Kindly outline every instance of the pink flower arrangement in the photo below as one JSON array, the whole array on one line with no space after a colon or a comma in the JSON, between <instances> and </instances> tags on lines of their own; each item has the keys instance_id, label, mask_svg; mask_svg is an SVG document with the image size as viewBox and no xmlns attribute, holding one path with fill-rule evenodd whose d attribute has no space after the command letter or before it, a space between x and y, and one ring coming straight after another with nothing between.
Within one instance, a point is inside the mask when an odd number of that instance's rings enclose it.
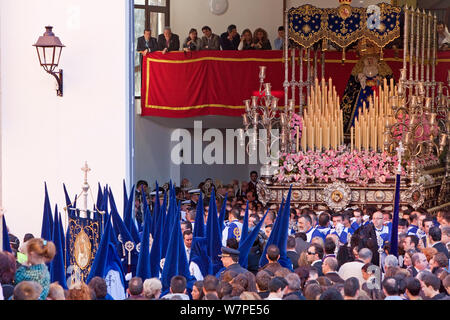
<instances>
[{"instance_id":1,"label":"pink flower arrangement","mask_svg":"<svg viewBox=\"0 0 450 320\"><path fill-rule=\"evenodd\" d=\"M290 124L291 128L291 137L294 142L296 139L297 131L296 127L299 127L299 138L298 136L299 142L302 136L303 124L302 117L299 115L295 113L293 113Z\"/></svg>"},{"instance_id":2,"label":"pink flower arrangement","mask_svg":"<svg viewBox=\"0 0 450 320\"><path fill-rule=\"evenodd\" d=\"M368 152L366 151L360 152L355 150L351 151L345 146L341 146L338 150L328 150L324 152L313 151L301 152L294 154L281 153L279 170L275 173L274 180L279 183L283 183L296 182L302 184L307 184L308 178L313 182L333 182L339 180L356 183L364 186L368 184L369 180L374 180L378 183L385 183L387 179L394 177L398 162L397 156L392 156L384 152L380 153L373 151ZM422 159L422 164L439 161L434 155L427 159ZM402 175L406 174L404 168L402 168Z\"/></svg>"}]
</instances>

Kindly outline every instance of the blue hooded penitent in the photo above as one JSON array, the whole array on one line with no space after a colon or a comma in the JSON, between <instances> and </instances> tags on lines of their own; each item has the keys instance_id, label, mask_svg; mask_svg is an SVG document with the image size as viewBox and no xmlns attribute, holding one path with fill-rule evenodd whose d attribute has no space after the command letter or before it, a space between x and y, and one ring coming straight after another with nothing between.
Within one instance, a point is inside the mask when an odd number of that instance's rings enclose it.
<instances>
[{"instance_id":1,"label":"blue hooded penitent","mask_svg":"<svg viewBox=\"0 0 450 320\"><path fill-rule=\"evenodd\" d=\"M208 255L207 250L207 239L204 237L194 237L191 248L190 259L190 263L193 262L197 264L203 277L207 275L212 273L212 269L210 273L208 268L212 267L211 260Z\"/></svg>"},{"instance_id":2,"label":"blue hooded penitent","mask_svg":"<svg viewBox=\"0 0 450 320\"><path fill-rule=\"evenodd\" d=\"M397 173L396 176L396 185L395 190L394 203L393 220L391 229L390 250L390 254L394 255L398 258L398 228L399 218L400 196L400 186L401 178L399 173Z\"/></svg>"},{"instance_id":3,"label":"blue hooded penitent","mask_svg":"<svg viewBox=\"0 0 450 320\"><path fill-rule=\"evenodd\" d=\"M257 237L261 227L268 213L269 209L267 209L266 213L260 221L255 227L249 235L239 242L239 263L243 268L247 268L248 266L248 255Z\"/></svg>"},{"instance_id":4,"label":"blue hooded penitent","mask_svg":"<svg viewBox=\"0 0 450 320\"><path fill-rule=\"evenodd\" d=\"M108 293L116 300L121 300L125 299L125 279L123 269L114 244L110 241L112 228L110 216L109 216L106 221L105 231L101 237L101 241L89 274L86 280L87 284L93 277L97 276L104 278L107 284Z\"/></svg>"},{"instance_id":5,"label":"blue hooded penitent","mask_svg":"<svg viewBox=\"0 0 450 320\"><path fill-rule=\"evenodd\" d=\"M126 208L128 200L128 196L126 187L125 178L123 181L123 191L124 195L123 200L123 212L127 211L126 210Z\"/></svg>"},{"instance_id":6,"label":"blue hooded penitent","mask_svg":"<svg viewBox=\"0 0 450 320\"><path fill-rule=\"evenodd\" d=\"M283 206L282 211L280 206L281 213L279 213L276 219L271 233L265 247L259 263L260 266L263 266L268 263L266 256L267 249L269 245L274 244L279 248L280 252L280 257L278 261L280 265L291 270L292 270L292 264L290 260L287 256L287 241L289 230L290 204L291 193L292 189L292 185L291 184L284 208Z\"/></svg>"},{"instance_id":7,"label":"blue hooded penitent","mask_svg":"<svg viewBox=\"0 0 450 320\"><path fill-rule=\"evenodd\" d=\"M222 262L219 256L221 254L222 240L222 235L221 231L219 227L215 197L215 191L213 187L211 194L209 206L209 210L207 220L206 230L207 246L207 251L212 264L212 274L215 275L223 266Z\"/></svg>"},{"instance_id":8,"label":"blue hooded penitent","mask_svg":"<svg viewBox=\"0 0 450 320\"><path fill-rule=\"evenodd\" d=\"M225 222L224 224L225 218L226 208L228 193L225 194L224 200L222 204L221 209L219 216L218 223L219 221L220 232L224 232L223 231L225 227Z\"/></svg>"},{"instance_id":9,"label":"blue hooded penitent","mask_svg":"<svg viewBox=\"0 0 450 320\"><path fill-rule=\"evenodd\" d=\"M44 206L42 223L41 232L41 238L50 241L52 240L53 222L52 212L49 199L46 182L45 184L45 191Z\"/></svg>"},{"instance_id":10,"label":"blue hooded penitent","mask_svg":"<svg viewBox=\"0 0 450 320\"><path fill-rule=\"evenodd\" d=\"M12 253L12 250L10 245L8 229L6 223L5 217L6 216L2 215L2 243L3 247L2 250L5 251Z\"/></svg>"},{"instance_id":11,"label":"blue hooded penitent","mask_svg":"<svg viewBox=\"0 0 450 320\"><path fill-rule=\"evenodd\" d=\"M188 261L187 258L184 243L182 236L179 220L177 223L173 223L173 227L171 231L171 234L167 252L161 277L162 287L163 293L167 292L170 287L170 281L173 276L180 275L185 277L187 281L186 289L190 291L192 288L195 278L190 274ZM177 209L177 215L181 214L179 206Z\"/></svg>"},{"instance_id":12,"label":"blue hooded penitent","mask_svg":"<svg viewBox=\"0 0 450 320\"><path fill-rule=\"evenodd\" d=\"M103 197L102 189L100 183L98 183L98 188L96 204L96 208L99 209L102 203Z\"/></svg>"},{"instance_id":13,"label":"blue hooded penitent","mask_svg":"<svg viewBox=\"0 0 450 320\"><path fill-rule=\"evenodd\" d=\"M199 198L196 209L196 213L194 225L193 237L196 238L201 238L205 237L205 233L204 214L203 197L201 191L199 197Z\"/></svg>"},{"instance_id":14,"label":"blue hooded penitent","mask_svg":"<svg viewBox=\"0 0 450 320\"><path fill-rule=\"evenodd\" d=\"M65 198L66 205L67 209L72 208L73 208L73 205L71 201L65 185L63 182L63 187Z\"/></svg>"},{"instance_id":15,"label":"blue hooded penitent","mask_svg":"<svg viewBox=\"0 0 450 320\"><path fill-rule=\"evenodd\" d=\"M53 238L52 240L55 246L56 253L53 259L50 264L50 273L51 283L56 281L65 289L67 289L66 276L64 261L64 243L63 245L64 234L61 234L62 224L60 215L56 205L55 210L55 216L53 232Z\"/></svg>"},{"instance_id":16,"label":"blue hooded penitent","mask_svg":"<svg viewBox=\"0 0 450 320\"><path fill-rule=\"evenodd\" d=\"M163 227L162 221L164 213L162 211L163 208L161 208L160 211L156 217L155 224L155 234L153 238L153 243L150 250L150 273L152 277L160 278L161 268L160 264L161 256L161 250L162 250L161 246Z\"/></svg>"},{"instance_id":17,"label":"blue hooded penitent","mask_svg":"<svg viewBox=\"0 0 450 320\"><path fill-rule=\"evenodd\" d=\"M151 218L148 207L145 192L142 193L143 200L142 198L144 210L144 223L142 235L141 239L141 243L139 251L139 255L136 270L136 276L145 279L149 279L151 275L151 271L150 264L151 264L150 257L150 248L151 222Z\"/></svg>"},{"instance_id":18,"label":"blue hooded penitent","mask_svg":"<svg viewBox=\"0 0 450 320\"><path fill-rule=\"evenodd\" d=\"M161 258L165 258L169 243L171 234L171 230L173 229L173 224L177 217L177 212L178 212L174 188L173 188L171 184L169 191L169 203L168 212L166 216L164 221L163 228L161 254Z\"/></svg>"},{"instance_id":19,"label":"blue hooded penitent","mask_svg":"<svg viewBox=\"0 0 450 320\"><path fill-rule=\"evenodd\" d=\"M246 207L245 211L243 224L242 229L241 236L239 241L242 243L248 235L249 225L248 227L249 221L249 203L247 199Z\"/></svg>"},{"instance_id":20,"label":"blue hooded penitent","mask_svg":"<svg viewBox=\"0 0 450 320\"><path fill-rule=\"evenodd\" d=\"M127 242L132 242L136 248L136 245L132 237L121 218L117 210L111 190L110 190L109 194L111 205L111 215L116 236L120 236L121 242L117 245L118 254L120 258L124 259L122 266L125 271L135 273L136 266L138 257L135 248L129 253L125 248Z\"/></svg>"},{"instance_id":21,"label":"blue hooded penitent","mask_svg":"<svg viewBox=\"0 0 450 320\"><path fill-rule=\"evenodd\" d=\"M153 236L154 238L156 231L156 221L161 209L160 210L159 193L159 188L157 180L156 182L156 190L155 201L153 207L152 220L152 224L151 233Z\"/></svg>"}]
</instances>

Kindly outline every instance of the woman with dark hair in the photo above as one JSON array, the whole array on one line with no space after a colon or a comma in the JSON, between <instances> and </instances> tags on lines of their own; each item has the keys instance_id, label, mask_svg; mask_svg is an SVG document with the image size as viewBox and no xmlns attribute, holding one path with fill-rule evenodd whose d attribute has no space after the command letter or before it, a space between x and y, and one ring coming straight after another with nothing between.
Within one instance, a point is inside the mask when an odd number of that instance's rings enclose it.
<instances>
[{"instance_id":1,"label":"woman with dark hair","mask_svg":"<svg viewBox=\"0 0 450 320\"><path fill-rule=\"evenodd\" d=\"M203 281L196 281L193 286L192 295L193 300L203 300L204 296L203 283Z\"/></svg>"},{"instance_id":2,"label":"woman with dark hair","mask_svg":"<svg viewBox=\"0 0 450 320\"><path fill-rule=\"evenodd\" d=\"M338 268L339 268L344 264L348 262L354 261L355 259L354 254L353 256L352 248L348 246L342 246L340 247L339 248L336 257L336 258L338 262Z\"/></svg>"},{"instance_id":3,"label":"woman with dark hair","mask_svg":"<svg viewBox=\"0 0 450 320\"><path fill-rule=\"evenodd\" d=\"M269 40L268 39L268 35L266 31L265 30L261 28L257 28L254 32L253 36L253 40L254 46L253 44L254 49L259 50L271 50L272 48Z\"/></svg>"},{"instance_id":4,"label":"woman with dark hair","mask_svg":"<svg viewBox=\"0 0 450 320\"><path fill-rule=\"evenodd\" d=\"M188 37L185 40L183 44L183 50L188 52L191 51L196 51L201 50L202 46L202 42L200 37L199 39L197 31L195 28L191 28L193 29L190 29Z\"/></svg>"},{"instance_id":5,"label":"woman with dark hair","mask_svg":"<svg viewBox=\"0 0 450 320\"><path fill-rule=\"evenodd\" d=\"M252 33L250 29L244 29L242 33L240 43L238 47L238 50L252 50L254 49L253 44L253 40Z\"/></svg>"}]
</instances>

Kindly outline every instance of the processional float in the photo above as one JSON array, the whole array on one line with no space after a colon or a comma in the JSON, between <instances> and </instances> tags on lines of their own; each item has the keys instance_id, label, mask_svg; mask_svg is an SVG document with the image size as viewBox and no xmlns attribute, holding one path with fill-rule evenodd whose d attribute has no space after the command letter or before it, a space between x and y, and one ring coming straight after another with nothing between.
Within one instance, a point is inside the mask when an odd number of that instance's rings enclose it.
<instances>
[{"instance_id":1,"label":"processional float","mask_svg":"<svg viewBox=\"0 0 450 320\"><path fill-rule=\"evenodd\" d=\"M278 106L278 99L271 95L270 84L264 83L265 67L260 67L260 96L244 101L246 108L243 117L245 132L249 137L247 152L256 152L256 141L266 141L266 154L269 160L261 169L261 180L257 185L258 197L264 203L279 204L287 194L289 186L293 185L291 201L294 206L326 205L330 209L341 210L347 207L375 205L381 210L393 206L395 187L395 175L399 157L396 152L402 142L404 153L401 159L402 170L400 193L400 206L410 205L414 208L423 207L433 212L450 205L449 190L450 161L448 149L450 71L447 85L435 80L436 60L436 17L418 9L396 7L385 3L365 8L356 8L349 5L351 1L340 0L340 7L321 9L308 4L285 11L284 66L285 70L284 93L284 108ZM342 103L330 79L326 80L325 53L330 44L342 48L342 63L345 63L346 48L356 41L361 52L373 49L378 53L379 61L383 61L383 48L401 36L400 24L403 24L403 65L398 82L394 84L393 79L378 81L374 89L376 93L367 98L357 117L352 120L349 132L344 132ZM273 136L280 145L278 157L272 157ZM257 128L262 128L263 134L258 134ZM274 133L273 128L279 128L278 135Z\"/></svg>"}]
</instances>

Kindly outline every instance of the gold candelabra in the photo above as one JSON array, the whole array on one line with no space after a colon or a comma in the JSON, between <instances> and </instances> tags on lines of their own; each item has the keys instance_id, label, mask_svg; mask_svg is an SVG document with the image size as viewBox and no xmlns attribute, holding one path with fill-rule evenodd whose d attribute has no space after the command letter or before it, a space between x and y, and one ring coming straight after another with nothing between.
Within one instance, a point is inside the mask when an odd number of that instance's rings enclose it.
<instances>
[{"instance_id":1,"label":"gold candelabra","mask_svg":"<svg viewBox=\"0 0 450 320\"><path fill-rule=\"evenodd\" d=\"M418 159L426 157L428 155L435 154L439 157L446 148L449 128L448 98L444 99L442 92L438 98L433 112L432 109L432 97L425 97L426 92L424 83L420 81L416 84L412 83L408 84L406 78L406 69L401 69L401 74L399 83L394 94L390 98L394 116L394 123L386 126L384 146L386 151L393 154L400 141L403 143L405 150L405 159L408 163L407 167L408 175L412 182L416 182L419 175ZM438 90L442 87L442 83L438 85ZM441 101L446 101L445 105L442 105ZM409 89L410 95L407 94L407 89ZM438 110L440 111L438 119Z\"/></svg>"}]
</instances>

